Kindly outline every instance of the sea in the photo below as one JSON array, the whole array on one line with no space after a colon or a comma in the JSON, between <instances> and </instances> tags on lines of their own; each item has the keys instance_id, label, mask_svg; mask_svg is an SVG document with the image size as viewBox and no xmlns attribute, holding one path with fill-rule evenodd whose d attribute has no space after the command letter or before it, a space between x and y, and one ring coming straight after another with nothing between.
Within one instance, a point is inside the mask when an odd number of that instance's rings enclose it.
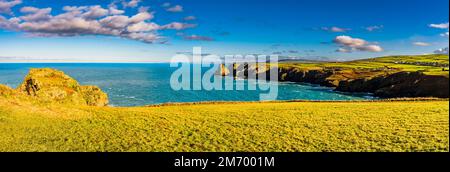
<instances>
[{"instance_id":1,"label":"sea","mask_svg":"<svg viewBox=\"0 0 450 172\"><path fill-rule=\"evenodd\" d=\"M110 106L119 106L123 107L151 105L167 103L201 102L216 101L260 101L260 95L269 93L267 89L245 90L207 90L203 89L199 90L174 90L170 84L170 79L174 71L178 69L177 67L170 67L170 64L162 63L0 63L0 83L15 88L22 83L30 68L52 68L60 70L77 80L82 85L96 85L109 95ZM376 99L369 94L352 94L333 91L333 89L316 85L299 83L277 82L265 82L267 88L274 84L278 86L278 95L276 100L319 100L330 101L353 100L365 100ZM224 85L231 84L235 87L238 85L243 85L245 89L249 83L257 81L249 80L237 79L230 83L222 82ZM202 73L206 71L211 68L202 68ZM190 82L200 82L191 78ZM196 66L191 64L191 71Z\"/></svg>"}]
</instances>

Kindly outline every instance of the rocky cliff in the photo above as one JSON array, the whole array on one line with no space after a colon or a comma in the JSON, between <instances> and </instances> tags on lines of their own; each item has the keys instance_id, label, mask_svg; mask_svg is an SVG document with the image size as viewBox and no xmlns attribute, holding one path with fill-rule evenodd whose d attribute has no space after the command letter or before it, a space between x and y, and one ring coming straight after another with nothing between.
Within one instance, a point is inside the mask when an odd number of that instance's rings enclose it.
<instances>
[{"instance_id":1,"label":"rocky cliff","mask_svg":"<svg viewBox=\"0 0 450 172\"><path fill-rule=\"evenodd\" d=\"M76 105L101 106L106 106L108 103L108 99L107 94L101 91L101 89L95 86L81 86L77 81L61 72L53 69L45 68L43 69L31 69L21 85L15 90L11 89L8 87L0 85L0 95L7 97L15 94L28 97L34 98L43 103L56 103Z\"/></svg>"},{"instance_id":2,"label":"rocky cliff","mask_svg":"<svg viewBox=\"0 0 450 172\"><path fill-rule=\"evenodd\" d=\"M449 78L444 76L426 75L420 72L400 72L385 76L381 76L370 79L361 79L349 80L341 81L336 89L337 91L350 92L369 92L374 93L375 96L380 97L386 98L405 97L428 97L449 98Z\"/></svg>"},{"instance_id":3,"label":"rocky cliff","mask_svg":"<svg viewBox=\"0 0 450 172\"><path fill-rule=\"evenodd\" d=\"M353 69L331 68L304 69L292 67L280 67L278 70L278 81L298 82L316 84L329 87L334 87L336 91L347 92L362 92L373 93L376 97L387 98L412 97L426 97L449 98L449 76L431 75L426 75L421 72L407 72L394 69ZM245 74L244 78L248 77L247 74L254 74L260 72L268 72L268 70L264 71L259 71L253 67L238 68L234 73L243 73Z\"/></svg>"}]
</instances>

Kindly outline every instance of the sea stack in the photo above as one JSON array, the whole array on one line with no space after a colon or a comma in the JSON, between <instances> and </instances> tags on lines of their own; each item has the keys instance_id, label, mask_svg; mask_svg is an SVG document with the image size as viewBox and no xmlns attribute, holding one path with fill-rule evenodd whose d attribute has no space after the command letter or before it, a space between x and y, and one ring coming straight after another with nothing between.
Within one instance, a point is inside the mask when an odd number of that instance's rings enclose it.
<instances>
[{"instance_id":1,"label":"sea stack","mask_svg":"<svg viewBox=\"0 0 450 172\"><path fill-rule=\"evenodd\" d=\"M31 69L21 85L18 87L17 91L24 93L29 96L34 97L44 102L53 103L57 103L75 105L102 106L106 106L108 103L108 96L101 89L96 86L82 86L74 79L60 71L54 69L46 68L40 69Z\"/></svg>"}]
</instances>

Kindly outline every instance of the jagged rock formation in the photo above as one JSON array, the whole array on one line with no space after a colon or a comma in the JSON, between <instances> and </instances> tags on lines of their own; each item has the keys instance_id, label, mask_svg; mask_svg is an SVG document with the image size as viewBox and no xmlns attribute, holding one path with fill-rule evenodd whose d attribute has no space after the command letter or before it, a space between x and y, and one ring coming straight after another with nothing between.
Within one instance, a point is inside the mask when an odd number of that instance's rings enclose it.
<instances>
[{"instance_id":1,"label":"jagged rock formation","mask_svg":"<svg viewBox=\"0 0 450 172\"><path fill-rule=\"evenodd\" d=\"M421 72L406 72L393 69L385 70L387 69L379 70L375 69L367 70L344 70L340 68L303 69L292 67L280 67L278 70L278 81L298 82L316 84L328 87L334 87L336 91L347 92L362 92L373 93L376 97L387 98L416 97L426 97L449 98L449 76L426 75ZM239 68L238 66L236 73L254 74L256 73L263 72L268 73L268 71L259 71L252 66Z\"/></svg>"},{"instance_id":2,"label":"jagged rock formation","mask_svg":"<svg viewBox=\"0 0 450 172\"><path fill-rule=\"evenodd\" d=\"M381 76L370 79L359 79L353 80L341 81L336 89L336 90L340 91L349 92L369 92L374 93L375 96L391 98L396 97L430 97L449 98L449 78L444 76L440 76L426 75L420 72L399 72L397 73L385 76Z\"/></svg>"},{"instance_id":3,"label":"jagged rock formation","mask_svg":"<svg viewBox=\"0 0 450 172\"><path fill-rule=\"evenodd\" d=\"M66 75L61 71L56 70L48 68L41 69L31 69L21 85L18 87L17 91L38 99L43 102L58 103L77 105L100 106L106 106L108 103L108 99L107 94L101 91L101 89L95 86L80 86L78 82L72 78Z\"/></svg>"}]
</instances>

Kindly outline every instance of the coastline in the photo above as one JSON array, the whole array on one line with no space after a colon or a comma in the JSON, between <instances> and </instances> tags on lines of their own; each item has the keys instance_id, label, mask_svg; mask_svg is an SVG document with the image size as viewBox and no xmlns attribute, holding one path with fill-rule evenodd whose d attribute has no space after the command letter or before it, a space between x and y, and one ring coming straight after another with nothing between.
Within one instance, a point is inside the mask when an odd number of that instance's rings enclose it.
<instances>
[{"instance_id":1,"label":"coastline","mask_svg":"<svg viewBox=\"0 0 450 172\"><path fill-rule=\"evenodd\" d=\"M270 67L264 67L260 69L264 64L232 63L227 66L223 65L217 73L227 77L231 75L237 78L242 78L246 79L250 76L258 76L262 74L266 76L265 80L270 80L269 76L271 70L277 70L278 76L277 81L283 82L308 83L332 88L336 91L350 93L369 93L380 98L423 97L428 97L449 98L449 86L448 55L423 55L421 56L389 56L345 62L329 62L303 63L279 63L277 69L273 69ZM265 63L266 66L270 66L270 63ZM444 63L436 61L446 61Z\"/></svg>"},{"instance_id":2,"label":"coastline","mask_svg":"<svg viewBox=\"0 0 450 172\"><path fill-rule=\"evenodd\" d=\"M174 106L180 106L201 105L210 105L233 104L248 104L271 103L281 103L279 104L288 103L307 103L305 102L312 103L366 103L375 102L373 103L382 102L441 102L450 101L450 99L448 98L428 98L424 97L426 98L390 98L386 99L366 100L286 100L264 101L214 101L192 102L171 102L159 104L140 106L127 107L123 107L122 108L145 107L151 107ZM113 107L120 107L122 106L110 106Z\"/></svg>"},{"instance_id":3,"label":"coastline","mask_svg":"<svg viewBox=\"0 0 450 172\"><path fill-rule=\"evenodd\" d=\"M404 152L448 152L449 99L429 98L407 98L361 101L311 101L303 100L252 102L207 102L183 103L130 107L111 107L107 105L105 94L96 87L79 85L76 81L61 72L50 69L33 69L18 90L0 85L0 151L12 152L19 151L48 152L208 152L240 152L244 151L261 152Z\"/></svg>"}]
</instances>

